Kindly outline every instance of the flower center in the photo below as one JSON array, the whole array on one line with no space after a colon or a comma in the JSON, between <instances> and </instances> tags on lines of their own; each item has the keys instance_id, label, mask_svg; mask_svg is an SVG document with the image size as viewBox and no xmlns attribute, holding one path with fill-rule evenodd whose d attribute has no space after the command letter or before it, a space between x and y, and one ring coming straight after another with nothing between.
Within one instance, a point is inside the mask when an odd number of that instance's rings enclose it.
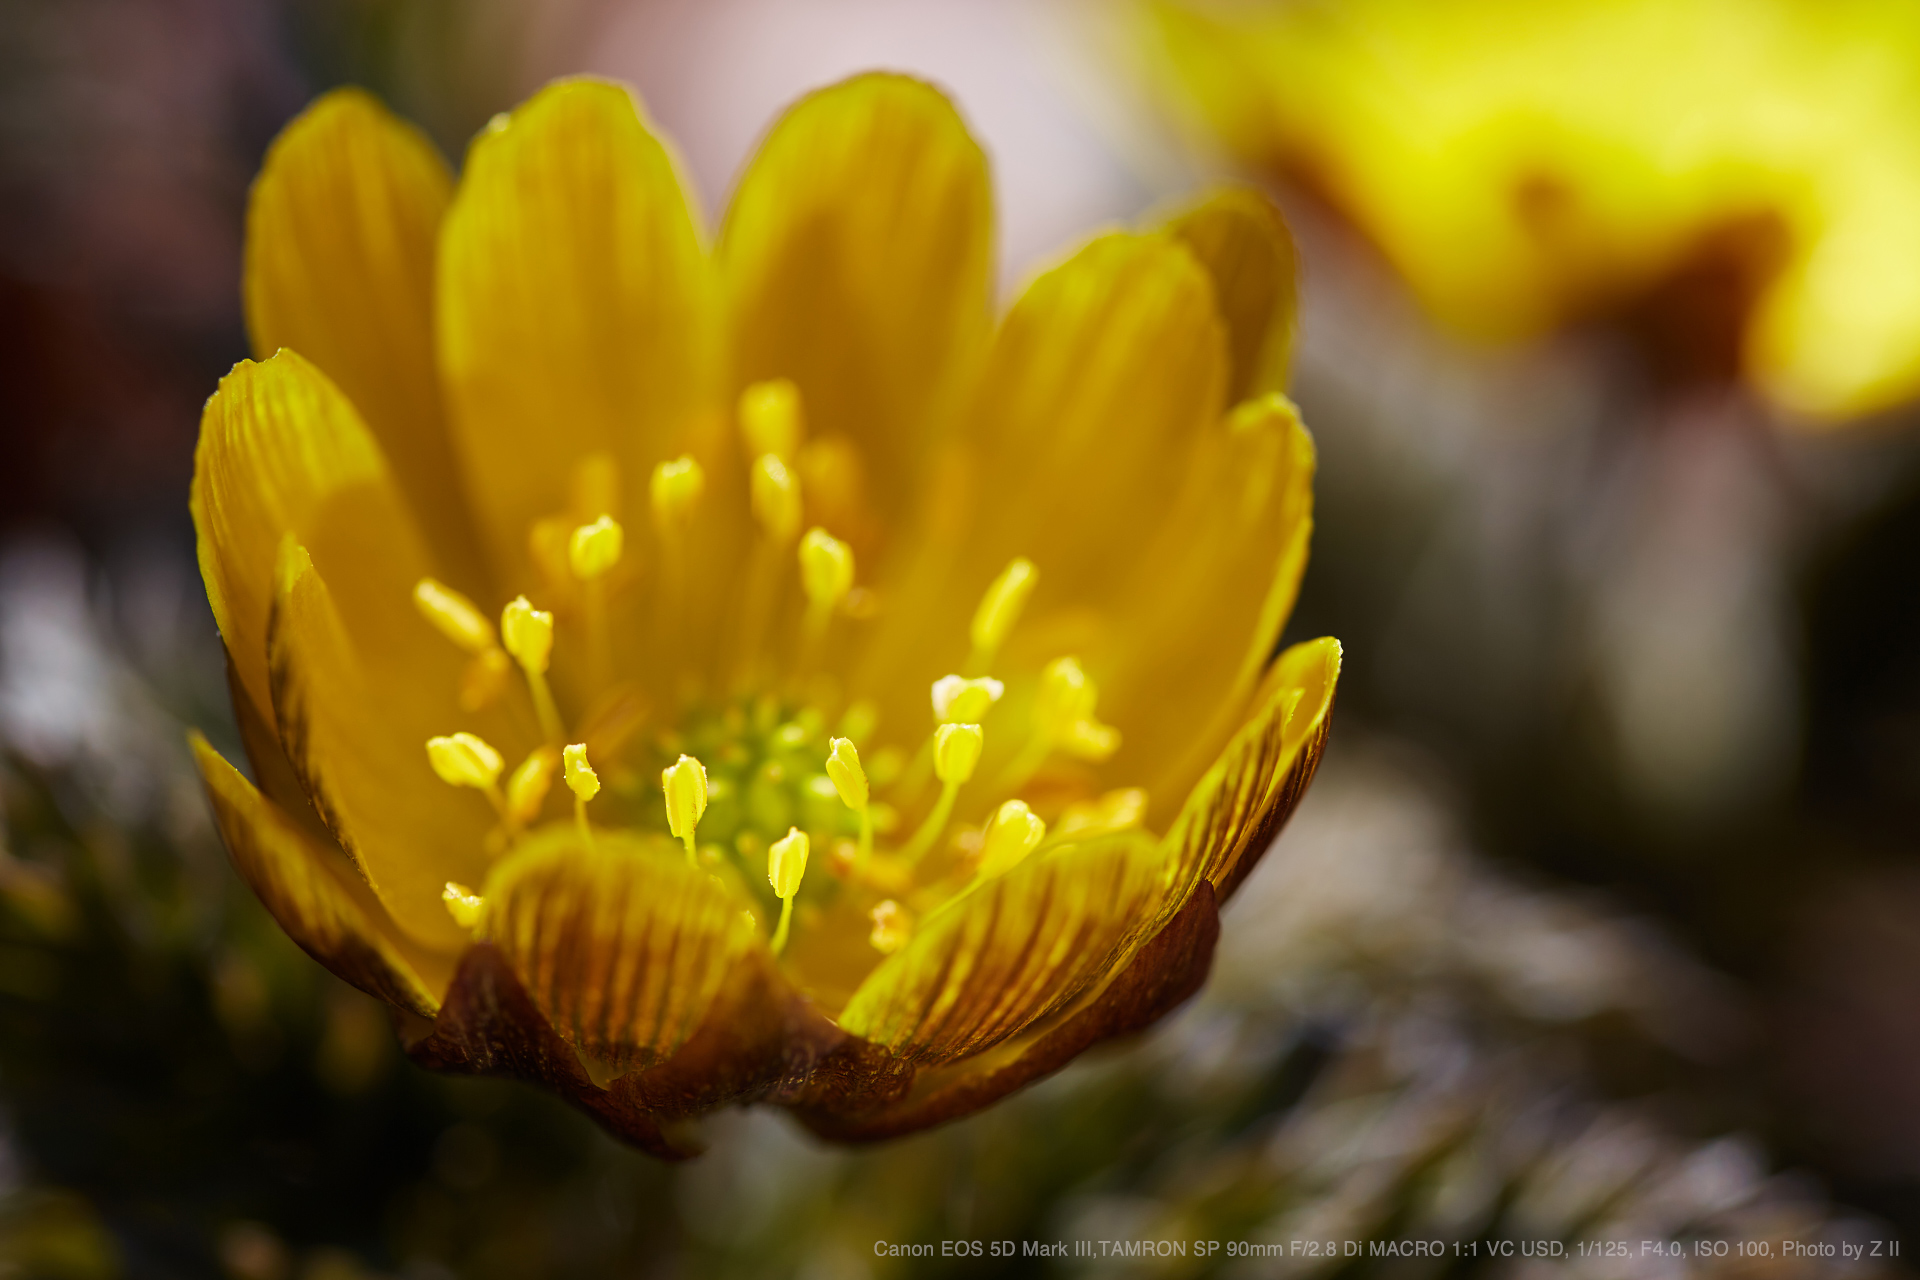
<instances>
[{"instance_id":1,"label":"flower center","mask_svg":"<svg viewBox=\"0 0 1920 1280\"><path fill-rule=\"evenodd\" d=\"M563 650L562 688L592 691L592 710L569 728L547 679L555 651L555 616L521 595L505 606L497 629L469 599L430 578L417 583L413 598L423 617L468 656L459 686L461 708L474 713L521 687L543 739L509 773L500 751L469 732L430 741L429 763L448 785L480 791L496 815L488 852L503 857L545 819L556 774L572 794L572 822L589 856L600 856L595 827L650 835L714 876L767 927L773 950L861 971L909 942L917 922L986 881L1011 871L1045 842L1049 825L1019 793L1058 755L1098 763L1119 748L1119 732L1097 720L1098 689L1074 656L1060 656L1025 684L1016 724L995 719L1007 686L990 674L1037 581L1035 565L1018 557L988 586L972 618L966 669L931 682L932 733L911 749L876 742L876 709L765 666L762 655L779 603L797 577L802 606L794 672L814 671L831 628L855 594L856 568L852 547L820 526L801 534L804 506L794 460L804 437L799 394L791 383L779 379L747 388L737 414L751 458L747 487L756 534L727 641L742 693L697 701L668 725L624 722L612 657L616 594L644 590L665 651L690 586L691 524L705 490L704 471L690 456L657 465L648 490L656 544L646 581L625 560L626 532L609 512L618 480L610 459L589 458L576 474L574 508L593 515L537 521L529 539L535 556L567 590L562 625L582 629ZM1056 836L1137 826L1144 815L1145 794L1133 789L1051 810ZM483 922L485 899L472 887L449 883L443 897L463 928ZM990 813L978 827L955 826L963 793L969 811ZM982 799L1008 797L989 811Z\"/></svg>"}]
</instances>

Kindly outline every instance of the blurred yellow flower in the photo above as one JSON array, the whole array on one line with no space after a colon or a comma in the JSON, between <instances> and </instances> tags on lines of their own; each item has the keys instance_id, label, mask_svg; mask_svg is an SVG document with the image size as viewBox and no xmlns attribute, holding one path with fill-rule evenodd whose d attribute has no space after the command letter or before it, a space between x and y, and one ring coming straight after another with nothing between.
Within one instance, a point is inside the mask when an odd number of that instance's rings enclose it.
<instances>
[{"instance_id":1,"label":"blurred yellow flower","mask_svg":"<svg viewBox=\"0 0 1920 1280\"><path fill-rule=\"evenodd\" d=\"M246 306L259 361L239 364L206 406L192 496L205 583L226 644L252 783L197 739L199 759L233 860L292 938L344 979L391 1002L417 1062L543 1081L629 1140L666 1155L691 1149L683 1121L725 1103L778 1102L829 1137L877 1138L966 1113L1169 1009L1205 978L1222 900L1258 858L1313 776L1341 656L1325 639L1272 655L1306 562L1314 449L1280 386L1292 318L1292 252L1275 212L1247 192L1221 193L1151 232L1103 234L1036 279L996 326L990 311L990 195L984 158L949 102L919 81L870 74L808 96L773 127L707 250L670 156L625 88L586 79L555 84L481 133L456 185L421 136L355 90L323 97L276 141L251 197Z\"/></svg>"},{"instance_id":2,"label":"blurred yellow flower","mask_svg":"<svg viewBox=\"0 0 1920 1280\"><path fill-rule=\"evenodd\" d=\"M1778 404L1820 420L1864 414L1920 393L1920 82L1920 8L1901 0L1380 0L1222 5L1166 0L1156 6L1155 45L1208 128L1244 161L1305 179L1373 239L1436 317L1475 337L1521 338L1594 313L1625 311L1694 286L1658 323L1667 344L1715 343Z\"/></svg>"}]
</instances>

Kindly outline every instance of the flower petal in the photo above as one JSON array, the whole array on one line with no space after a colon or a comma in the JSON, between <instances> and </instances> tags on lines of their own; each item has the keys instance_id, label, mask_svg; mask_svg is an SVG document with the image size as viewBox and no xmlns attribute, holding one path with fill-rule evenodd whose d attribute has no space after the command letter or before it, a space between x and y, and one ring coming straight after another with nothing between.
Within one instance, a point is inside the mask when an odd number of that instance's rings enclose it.
<instances>
[{"instance_id":1,"label":"flower petal","mask_svg":"<svg viewBox=\"0 0 1920 1280\"><path fill-rule=\"evenodd\" d=\"M1126 730L1122 748L1102 769L1106 785L1144 785L1161 810L1149 817L1149 825L1162 825L1247 714L1248 701L1290 615L1306 565L1312 524L1314 445L1291 403L1276 394L1248 403L1203 435L1177 502L1139 563L1134 581L1112 608L1111 646L1096 657L1105 713Z\"/></svg>"},{"instance_id":2,"label":"flower petal","mask_svg":"<svg viewBox=\"0 0 1920 1280\"><path fill-rule=\"evenodd\" d=\"M321 964L348 983L401 1008L429 1017L439 1008L434 988L444 989L452 967L437 957L416 954L391 932L385 914L338 852L321 846L227 762L197 731L190 734L190 742L221 832L237 870L290 937ZM422 973L434 978L434 987L423 980Z\"/></svg>"},{"instance_id":3,"label":"flower petal","mask_svg":"<svg viewBox=\"0 0 1920 1280\"><path fill-rule=\"evenodd\" d=\"M471 503L503 588L530 588L527 542L531 522L568 506L569 479L584 457L603 451L620 462L626 510L609 513L636 528L643 522L645 486L653 464L678 453L710 404L714 329L709 272L674 164L627 89L611 83L582 79L550 85L512 113L498 118L476 139L442 231L439 259L439 357Z\"/></svg>"},{"instance_id":4,"label":"flower petal","mask_svg":"<svg viewBox=\"0 0 1920 1280\"><path fill-rule=\"evenodd\" d=\"M468 937L446 910L441 895L447 881L478 884L489 869L482 847L493 818L485 797L451 789L433 774L424 749L432 702L409 696L403 674L389 671L364 658L368 648L343 623L328 584L304 549L290 539L284 544L267 640L273 701L281 746L321 818L402 930L422 945L447 952L460 949Z\"/></svg>"},{"instance_id":5,"label":"flower petal","mask_svg":"<svg viewBox=\"0 0 1920 1280\"><path fill-rule=\"evenodd\" d=\"M452 184L446 165L427 139L362 90L349 88L325 94L283 130L270 149L250 195L243 285L248 325L256 357L264 360L282 347L295 349L327 373L362 414L444 564L473 569L470 531L446 430L433 354L432 292L436 239Z\"/></svg>"},{"instance_id":6,"label":"flower petal","mask_svg":"<svg viewBox=\"0 0 1920 1280\"><path fill-rule=\"evenodd\" d=\"M1134 832L1061 847L1032 856L1014 870L928 916L909 945L883 962L860 985L837 1021L842 1029L872 1041L911 1061L931 1064L986 1050L1067 1004L1108 973L1152 919L1166 887L1160 853L1150 837Z\"/></svg>"},{"instance_id":7,"label":"flower petal","mask_svg":"<svg viewBox=\"0 0 1920 1280\"><path fill-rule=\"evenodd\" d=\"M988 331L992 262L992 206L985 158L947 97L923 82L894 74L866 74L814 93L795 104L773 128L745 173L725 219L718 248L735 328L734 374L737 384L784 375L801 388L811 435L849 437L866 465L866 491L883 517L896 516L913 491L908 482L927 462L925 444L951 394L956 375L969 368Z\"/></svg>"},{"instance_id":8,"label":"flower petal","mask_svg":"<svg viewBox=\"0 0 1920 1280\"><path fill-rule=\"evenodd\" d=\"M273 706L267 671L266 636L276 557L283 535L292 534L313 553L363 643L397 657L421 653L437 641L412 613L411 588L432 565L377 445L347 399L304 358L288 350L264 362L241 361L223 380L203 412L191 497L201 570L215 617L243 686L262 713Z\"/></svg>"},{"instance_id":9,"label":"flower petal","mask_svg":"<svg viewBox=\"0 0 1920 1280\"><path fill-rule=\"evenodd\" d=\"M506 958L538 1007L567 1042L621 1074L666 1060L693 1035L734 974L754 951L764 953L757 924L710 875L689 866L675 844L613 832L598 833L590 851L569 826L536 833L495 869L487 883L480 931Z\"/></svg>"},{"instance_id":10,"label":"flower petal","mask_svg":"<svg viewBox=\"0 0 1920 1280\"><path fill-rule=\"evenodd\" d=\"M1162 843L1175 889L1172 901L1181 901L1186 887L1205 879L1223 904L1270 846L1310 784L1324 749L1342 654L1338 640L1327 637L1292 646L1279 656L1263 683L1258 713L1243 726L1194 790Z\"/></svg>"},{"instance_id":11,"label":"flower petal","mask_svg":"<svg viewBox=\"0 0 1920 1280\"><path fill-rule=\"evenodd\" d=\"M1232 365L1228 386L1228 403L1285 389L1296 324L1298 262L1292 239L1279 213L1265 196L1249 188L1232 188L1217 193L1169 222L1167 229L1188 246L1213 280L1216 308L1226 326Z\"/></svg>"}]
</instances>

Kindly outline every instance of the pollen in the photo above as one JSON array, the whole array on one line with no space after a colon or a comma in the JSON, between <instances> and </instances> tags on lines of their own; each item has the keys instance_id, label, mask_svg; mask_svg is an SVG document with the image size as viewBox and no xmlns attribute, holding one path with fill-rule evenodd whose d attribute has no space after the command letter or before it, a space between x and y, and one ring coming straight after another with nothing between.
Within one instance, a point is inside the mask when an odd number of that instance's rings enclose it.
<instances>
[{"instance_id":1,"label":"pollen","mask_svg":"<svg viewBox=\"0 0 1920 1280\"><path fill-rule=\"evenodd\" d=\"M422 577L413 589L414 602L421 615L448 639L470 654L482 655L496 648L494 627L468 597L430 577Z\"/></svg>"},{"instance_id":2,"label":"pollen","mask_svg":"<svg viewBox=\"0 0 1920 1280\"><path fill-rule=\"evenodd\" d=\"M454 920L461 928L471 929L476 925L484 904L484 898L465 885L450 881L444 887L442 899Z\"/></svg>"},{"instance_id":3,"label":"pollen","mask_svg":"<svg viewBox=\"0 0 1920 1280\"><path fill-rule=\"evenodd\" d=\"M963 784L970 779L978 763L983 748L984 734L978 724L943 724L935 733L934 758L935 774L944 783L954 787Z\"/></svg>"},{"instance_id":4,"label":"pollen","mask_svg":"<svg viewBox=\"0 0 1920 1280\"><path fill-rule=\"evenodd\" d=\"M679 458L657 464L651 476L650 493L652 516L656 526L663 534L676 533L687 526L704 490L704 470L694 458L684 455Z\"/></svg>"},{"instance_id":5,"label":"pollen","mask_svg":"<svg viewBox=\"0 0 1920 1280\"><path fill-rule=\"evenodd\" d=\"M1021 557L1013 560L991 583L978 605L970 626L970 639L974 653L973 664L980 669L989 664L1017 622L1028 598L1037 582L1038 571L1031 561Z\"/></svg>"},{"instance_id":6,"label":"pollen","mask_svg":"<svg viewBox=\"0 0 1920 1280\"><path fill-rule=\"evenodd\" d=\"M594 521L575 529L569 542L569 565L575 578L584 582L600 579L620 561L624 546L624 530L610 516L603 514Z\"/></svg>"},{"instance_id":7,"label":"pollen","mask_svg":"<svg viewBox=\"0 0 1920 1280\"><path fill-rule=\"evenodd\" d=\"M755 518L765 534L776 543L788 543L797 535L802 516L802 502L797 478L777 454L769 453L760 454L753 465L750 481L751 506Z\"/></svg>"},{"instance_id":8,"label":"pollen","mask_svg":"<svg viewBox=\"0 0 1920 1280\"><path fill-rule=\"evenodd\" d=\"M1022 800L1012 799L1002 804L985 832L978 865L978 877L983 880L1000 876L1011 870L1039 845L1046 833L1046 825Z\"/></svg>"},{"instance_id":9,"label":"pollen","mask_svg":"<svg viewBox=\"0 0 1920 1280\"><path fill-rule=\"evenodd\" d=\"M942 724L980 722L1005 691L1002 682L989 678L966 679L958 675L949 675L933 683L931 692L932 708L936 721Z\"/></svg>"},{"instance_id":10,"label":"pollen","mask_svg":"<svg viewBox=\"0 0 1920 1280\"><path fill-rule=\"evenodd\" d=\"M489 791L496 787L504 765L501 755L488 743L474 734L461 732L452 735L429 738L426 747L429 761L435 773L447 784Z\"/></svg>"},{"instance_id":11,"label":"pollen","mask_svg":"<svg viewBox=\"0 0 1920 1280\"><path fill-rule=\"evenodd\" d=\"M784 377L751 384L742 391L738 403L739 425L750 452L755 455L771 454L788 463L795 459L804 433L804 418L799 390L794 383Z\"/></svg>"},{"instance_id":12,"label":"pollen","mask_svg":"<svg viewBox=\"0 0 1920 1280\"><path fill-rule=\"evenodd\" d=\"M707 808L709 793L707 773L700 761L689 755L681 754L675 764L663 770L662 779L669 828L673 836L683 841L690 862L694 857L696 828Z\"/></svg>"},{"instance_id":13,"label":"pollen","mask_svg":"<svg viewBox=\"0 0 1920 1280\"><path fill-rule=\"evenodd\" d=\"M809 530L800 542L798 553L803 588L812 608L822 613L830 612L846 597L853 585L855 568L853 553L848 544L835 538L824 529L817 527Z\"/></svg>"}]
</instances>

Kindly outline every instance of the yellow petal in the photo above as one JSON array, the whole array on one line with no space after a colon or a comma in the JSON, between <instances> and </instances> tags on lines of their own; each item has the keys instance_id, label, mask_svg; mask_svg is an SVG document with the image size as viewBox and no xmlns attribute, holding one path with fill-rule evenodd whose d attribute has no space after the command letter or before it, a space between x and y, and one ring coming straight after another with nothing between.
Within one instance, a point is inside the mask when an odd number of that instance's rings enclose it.
<instances>
[{"instance_id":1,"label":"yellow petal","mask_svg":"<svg viewBox=\"0 0 1920 1280\"><path fill-rule=\"evenodd\" d=\"M412 585L434 570L380 451L353 408L328 379L297 353L283 352L264 362L241 361L222 382L203 412L191 497L200 565L214 615L244 687L263 714L273 706L266 666L266 632L276 555L284 535L294 535L325 573L357 635L373 649L406 656L443 643L412 611Z\"/></svg>"},{"instance_id":2,"label":"yellow petal","mask_svg":"<svg viewBox=\"0 0 1920 1280\"><path fill-rule=\"evenodd\" d=\"M956 375L968 367L988 329L992 257L991 195L984 157L950 102L935 88L904 76L867 73L810 95L792 107L774 127L745 173L727 215L718 248L735 326L734 376L738 386L764 378L789 377L801 390L811 435L851 437L866 465L867 493L884 517L898 514Z\"/></svg>"},{"instance_id":3,"label":"yellow petal","mask_svg":"<svg viewBox=\"0 0 1920 1280\"><path fill-rule=\"evenodd\" d=\"M910 943L880 964L859 987L837 1021L841 1027L917 1062L935 1063L985 1050L1068 1003L1108 972L1153 920L1165 883L1160 852L1151 838L1135 831L1036 853L1005 874L923 920Z\"/></svg>"},{"instance_id":4,"label":"yellow petal","mask_svg":"<svg viewBox=\"0 0 1920 1280\"><path fill-rule=\"evenodd\" d=\"M684 853L674 843L617 832L598 832L592 852L582 847L572 829L558 826L533 835L496 869L485 887L480 935L499 947L542 1012L570 1045L623 1071L654 1064L673 1053L693 1034L760 936L754 921L710 875L687 865Z\"/></svg>"},{"instance_id":5,"label":"yellow petal","mask_svg":"<svg viewBox=\"0 0 1920 1280\"><path fill-rule=\"evenodd\" d=\"M296 944L343 980L394 1005L431 1018L440 1004L434 989L444 990L452 967L449 958L407 954L410 949L394 935L382 909L340 854L319 844L227 762L195 730L189 739L221 832L237 870ZM433 989L422 978L423 971L435 977Z\"/></svg>"},{"instance_id":6,"label":"yellow petal","mask_svg":"<svg viewBox=\"0 0 1920 1280\"><path fill-rule=\"evenodd\" d=\"M605 512L630 528L641 522L645 483L656 463L684 452L682 443L709 402L713 331L708 269L673 162L626 88L597 80L571 80L550 86L482 132L474 143L442 232L439 260L439 356L473 510L505 589L532 588L526 542L532 521L568 507L570 479L582 459L602 451L619 462L624 500Z\"/></svg>"},{"instance_id":7,"label":"yellow petal","mask_svg":"<svg viewBox=\"0 0 1920 1280\"><path fill-rule=\"evenodd\" d=\"M436 240L452 183L446 165L430 142L364 91L349 88L324 95L285 128L273 144L252 190L248 211L244 290L248 325L256 357L264 360L282 347L292 348L323 369L362 414L441 558L463 579L471 577L471 535L444 420L433 351L432 291Z\"/></svg>"},{"instance_id":8,"label":"yellow petal","mask_svg":"<svg viewBox=\"0 0 1920 1280\"><path fill-rule=\"evenodd\" d=\"M1101 661L1102 718L1125 727L1123 744L1101 775L1113 785L1143 784L1157 805L1177 805L1247 714L1249 699L1291 612L1307 562L1312 522L1313 443L1292 405L1277 394L1244 404L1204 434L1179 498L1112 614L1112 645ZM1150 817L1150 825L1164 825L1171 808Z\"/></svg>"},{"instance_id":9,"label":"yellow petal","mask_svg":"<svg viewBox=\"0 0 1920 1280\"><path fill-rule=\"evenodd\" d=\"M385 677L342 621L328 584L303 549L289 540L282 557L268 639L273 699L281 745L317 812L405 934L431 949L456 950L466 938L441 903L445 883L479 884L488 869L482 845L495 816L484 796L450 789L435 776L423 747L427 709L408 700L403 681ZM479 718L469 721L494 736L498 731Z\"/></svg>"},{"instance_id":10,"label":"yellow petal","mask_svg":"<svg viewBox=\"0 0 1920 1280\"><path fill-rule=\"evenodd\" d=\"M1342 653L1338 640L1322 638L1293 646L1280 655L1264 681L1257 714L1243 726L1187 799L1180 814L1162 843L1175 890L1168 903L1178 905L1200 878L1210 882L1224 903L1276 836L1311 781L1325 743Z\"/></svg>"},{"instance_id":11,"label":"yellow petal","mask_svg":"<svg viewBox=\"0 0 1920 1280\"><path fill-rule=\"evenodd\" d=\"M1297 303L1297 257L1292 239L1279 213L1265 196L1249 188L1223 190L1170 221L1167 228L1191 250L1213 281L1216 306L1226 327L1232 366L1228 387L1229 404L1253 396L1285 389L1295 330Z\"/></svg>"}]
</instances>

